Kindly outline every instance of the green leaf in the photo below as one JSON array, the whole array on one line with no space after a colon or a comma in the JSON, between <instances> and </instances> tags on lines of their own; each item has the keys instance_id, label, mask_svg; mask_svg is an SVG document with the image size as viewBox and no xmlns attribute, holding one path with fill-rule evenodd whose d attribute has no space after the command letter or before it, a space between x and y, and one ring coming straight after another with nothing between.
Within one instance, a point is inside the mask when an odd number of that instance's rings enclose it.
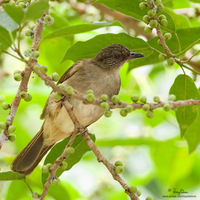
<instances>
[{"instance_id":1,"label":"green leaf","mask_svg":"<svg viewBox=\"0 0 200 200\"><path fill-rule=\"evenodd\" d=\"M9 32L4 28L5 27L0 26L0 50L4 50L8 48L12 43L12 40L11 40Z\"/></svg>"},{"instance_id":2,"label":"green leaf","mask_svg":"<svg viewBox=\"0 0 200 200\"><path fill-rule=\"evenodd\" d=\"M111 26L120 26L122 25L118 22L107 22L103 23L89 24L84 24L69 26L59 29L51 33L44 38L44 40L47 39L62 37L63 37L71 35L85 32L100 28Z\"/></svg>"},{"instance_id":3,"label":"green leaf","mask_svg":"<svg viewBox=\"0 0 200 200\"><path fill-rule=\"evenodd\" d=\"M4 181L17 180L24 180L26 178L25 175L10 171L5 171L7 172L0 172L0 181Z\"/></svg>"},{"instance_id":4,"label":"green leaf","mask_svg":"<svg viewBox=\"0 0 200 200\"><path fill-rule=\"evenodd\" d=\"M199 92L191 77L190 77L186 75L181 75L177 76L170 90L169 94L173 94L176 95L176 99L179 100L195 99L199 99ZM181 137L183 137L184 136L186 131L192 123L193 123L197 116L197 106L193 105L191 106L181 107L180 106L176 112L176 117L179 124L180 129L181 133Z\"/></svg>"},{"instance_id":5,"label":"green leaf","mask_svg":"<svg viewBox=\"0 0 200 200\"><path fill-rule=\"evenodd\" d=\"M4 4L3 7L7 14L18 24L20 24L22 21L24 16L24 12L23 8L19 7L17 7L14 5Z\"/></svg>"},{"instance_id":6,"label":"green leaf","mask_svg":"<svg viewBox=\"0 0 200 200\"><path fill-rule=\"evenodd\" d=\"M68 164L66 171L72 168L75 164L79 162L83 155L88 151L90 151L90 149L86 142L82 136L77 136L75 139L73 144L72 147L74 147L75 151L75 153L70 155L68 155L67 159L65 159ZM68 143L70 138L67 138L65 139L54 146L49 153L46 158L44 162L44 165L51 163L53 164L57 158L61 155L64 149ZM59 168L56 173L56 176L58 177L66 170L63 170L60 168ZM43 172L42 176L42 180L43 184L44 184L48 176L48 174L44 174ZM89 135L94 142L95 140L95 136L91 134L89 134Z\"/></svg>"},{"instance_id":7,"label":"green leaf","mask_svg":"<svg viewBox=\"0 0 200 200\"><path fill-rule=\"evenodd\" d=\"M87 41L83 42L79 42L75 43L72 47L68 49L62 61L69 59L73 60L75 62L81 59L86 58L91 58L95 57L98 52L103 48L108 45L116 43L122 44L134 52L140 52L146 55L150 54L152 51L147 43L141 39L137 38L134 38L124 33L119 33L121 34L102 34L95 37ZM139 58L142 59L144 58Z\"/></svg>"},{"instance_id":8,"label":"green leaf","mask_svg":"<svg viewBox=\"0 0 200 200\"><path fill-rule=\"evenodd\" d=\"M196 119L192 124L187 130L185 134L185 137L187 141L189 148L189 153L192 153L197 147L200 142L200 127L199 129L200 125L200 108L198 105L198 115Z\"/></svg>"},{"instance_id":9,"label":"green leaf","mask_svg":"<svg viewBox=\"0 0 200 200\"><path fill-rule=\"evenodd\" d=\"M7 29L7 30L12 32L13 31L17 29L18 25L17 23L13 21L11 17L5 12L0 10L0 26L1 26Z\"/></svg>"},{"instance_id":10,"label":"green leaf","mask_svg":"<svg viewBox=\"0 0 200 200\"><path fill-rule=\"evenodd\" d=\"M31 3L25 10L25 16L23 21L29 20L36 19L40 18L49 7L49 5L47 1L36 1L38 2Z\"/></svg>"}]
</instances>

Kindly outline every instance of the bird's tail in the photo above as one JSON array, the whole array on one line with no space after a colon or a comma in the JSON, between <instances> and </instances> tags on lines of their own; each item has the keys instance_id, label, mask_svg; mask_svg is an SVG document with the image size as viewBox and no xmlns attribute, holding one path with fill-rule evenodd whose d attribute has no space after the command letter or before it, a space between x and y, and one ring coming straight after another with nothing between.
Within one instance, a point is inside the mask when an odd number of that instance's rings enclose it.
<instances>
[{"instance_id":1,"label":"bird's tail","mask_svg":"<svg viewBox=\"0 0 200 200\"><path fill-rule=\"evenodd\" d=\"M11 166L11 169L16 172L21 173L26 175L31 173L41 160L43 157L47 152L53 145L52 144L48 146L46 145L44 145L43 132L43 126L41 129L28 144L19 154L14 160Z\"/></svg>"}]
</instances>

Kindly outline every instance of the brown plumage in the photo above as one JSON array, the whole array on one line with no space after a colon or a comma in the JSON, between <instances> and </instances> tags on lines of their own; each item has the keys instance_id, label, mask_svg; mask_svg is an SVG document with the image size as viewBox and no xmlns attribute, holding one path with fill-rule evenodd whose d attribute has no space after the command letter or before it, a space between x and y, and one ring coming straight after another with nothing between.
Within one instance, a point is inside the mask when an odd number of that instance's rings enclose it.
<instances>
[{"instance_id":1,"label":"brown plumage","mask_svg":"<svg viewBox=\"0 0 200 200\"><path fill-rule=\"evenodd\" d=\"M58 83L62 83L65 87L70 86L84 94L90 89L94 91L94 94L97 99L101 97L102 94L107 94L110 100L113 95L118 94L120 89L120 79L119 70L122 65L127 61L134 58L143 57L143 54L130 52L130 50L119 44L114 44L108 46L103 49L92 59L83 59L77 62L63 74ZM41 129L15 159L12 164L11 169L14 171L24 174L30 174L50 148L57 142L67 137L69 137L74 129L74 125L66 110L62 105L62 101L56 102L54 98L54 93L52 92L49 97L40 119L45 119ZM103 111L99 106L82 104L83 102L72 97L69 102L72 104L74 113L79 121L84 126L88 126L96 121L103 115Z\"/></svg>"}]
</instances>

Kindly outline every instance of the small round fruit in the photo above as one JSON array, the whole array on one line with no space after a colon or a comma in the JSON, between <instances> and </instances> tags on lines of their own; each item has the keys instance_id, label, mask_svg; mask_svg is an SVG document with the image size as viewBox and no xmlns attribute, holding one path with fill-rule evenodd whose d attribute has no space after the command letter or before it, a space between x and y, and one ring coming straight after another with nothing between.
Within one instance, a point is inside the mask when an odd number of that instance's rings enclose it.
<instances>
[{"instance_id":1,"label":"small round fruit","mask_svg":"<svg viewBox=\"0 0 200 200\"><path fill-rule=\"evenodd\" d=\"M49 15L46 15L44 18L44 22L49 26L53 24L54 22L54 18Z\"/></svg>"},{"instance_id":2,"label":"small round fruit","mask_svg":"<svg viewBox=\"0 0 200 200\"><path fill-rule=\"evenodd\" d=\"M121 174L123 172L124 168L121 166L116 166L115 171L116 173Z\"/></svg>"},{"instance_id":3,"label":"small round fruit","mask_svg":"<svg viewBox=\"0 0 200 200\"><path fill-rule=\"evenodd\" d=\"M162 2L162 0L154 0L154 4L157 6L161 4Z\"/></svg>"},{"instance_id":4,"label":"small round fruit","mask_svg":"<svg viewBox=\"0 0 200 200\"><path fill-rule=\"evenodd\" d=\"M168 100L171 101L176 101L176 96L174 94L170 94L168 97Z\"/></svg>"},{"instance_id":5,"label":"small round fruit","mask_svg":"<svg viewBox=\"0 0 200 200\"><path fill-rule=\"evenodd\" d=\"M148 15L144 15L143 17L143 21L147 24L149 24L150 20L150 17Z\"/></svg>"},{"instance_id":6,"label":"small round fruit","mask_svg":"<svg viewBox=\"0 0 200 200\"><path fill-rule=\"evenodd\" d=\"M140 196L141 196L141 191L139 190L137 190L137 195Z\"/></svg>"},{"instance_id":7,"label":"small round fruit","mask_svg":"<svg viewBox=\"0 0 200 200\"><path fill-rule=\"evenodd\" d=\"M74 91L73 87L69 86L66 88L66 92L68 95L72 95L74 92Z\"/></svg>"},{"instance_id":8,"label":"small round fruit","mask_svg":"<svg viewBox=\"0 0 200 200\"><path fill-rule=\"evenodd\" d=\"M147 97L146 96L142 96L141 95L140 100L142 103L146 103L147 101Z\"/></svg>"},{"instance_id":9,"label":"small round fruit","mask_svg":"<svg viewBox=\"0 0 200 200\"><path fill-rule=\"evenodd\" d=\"M143 108L144 111L149 111L150 109L150 105L148 104L144 104L142 108Z\"/></svg>"},{"instance_id":10,"label":"small round fruit","mask_svg":"<svg viewBox=\"0 0 200 200\"><path fill-rule=\"evenodd\" d=\"M162 14L160 15L158 16L160 17L158 17L161 22L162 19L166 19L166 16Z\"/></svg>"},{"instance_id":11,"label":"small round fruit","mask_svg":"<svg viewBox=\"0 0 200 200\"><path fill-rule=\"evenodd\" d=\"M46 65L42 65L40 68L40 70L42 73L46 73L48 71L48 67Z\"/></svg>"},{"instance_id":12,"label":"small round fruit","mask_svg":"<svg viewBox=\"0 0 200 200\"><path fill-rule=\"evenodd\" d=\"M76 150L72 147L68 147L66 150L66 153L69 154L73 154L75 151Z\"/></svg>"},{"instance_id":13,"label":"small round fruit","mask_svg":"<svg viewBox=\"0 0 200 200\"><path fill-rule=\"evenodd\" d=\"M154 200L150 197L147 197L146 200Z\"/></svg>"},{"instance_id":14,"label":"small round fruit","mask_svg":"<svg viewBox=\"0 0 200 200\"><path fill-rule=\"evenodd\" d=\"M5 110L9 109L11 107L9 103L5 102L2 103L2 108Z\"/></svg>"},{"instance_id":15,"label":"small round fruit","mask_svg":"<svg viewBox=\"0 0 200 200\"><path fill-rule=\"evenodd\" d=\"M126 117L127 116L127 112L123 107L120 111L120 115L123 117Z\"/></svg>"},{"instance_id":16,"label":"small round fruit","mask_svg":"<svg viewBox=\"0 0 200 200\"><path fill-rule=\"evenodd\" d=\"M132 193L136 193L137 191L137 187L133 185L129 188L129 191Z\"/></svg>"},{"instance_id":17,"label":"small round fruit","mask_svg":"<svg viewBox=\"0 0 200 200\"><path fill-rule=\"evenodd\" d=\"M157 8L157 12L159 13L164 11L164 7L163 4L160 4Z\"/></svg>"},{"instance_id":18,"label":"small round fruit","mask_svg":"<svg viewBox=\"0 0 200 200\"><path fill-rule=\"evenodd\" d=\"M165 33L164 36L165 40L170 40L172 37L171 33Z\"/></svg>"},{"instance_id":19,"label":"small round fruit","mask_svg":"<svg viewBox=\"0 0 200 200\"><path fill-rule=\"evenodd\" d=\"M104 110L108 110L109 108L109 104L106 102L102 102L101 104L100 102L100 107Z\"/></svg>"},{"instance_id":20,"label":"small round fruit","mask_svg":"<svg viewBox=\"0 0 200 200\"><path fill-rule=\"evenodd\" d=\"M149 24L151 27L152 28L156 28L158 24L157 20L151 20Z\"/></svg>"},{"instance_id":21,"label":"small round fruit","mask_svg":"<svg viewBox=\"0 0 200 200\"><path fill-rule=\"evenodd\" d=\"M108 99L108 95L107 94L103 94L101 97L102 102L103 101L107 101Z\"/></svg>"},{"instance_id":22,"label":"small round fruit","mask_svg":"<svg viewBox=\"0 0 200 200\"><path fill-rule=\"evenodd\" d=\"M52 77L52 80L56 82L59 80L59 76L58 73L54 72L51 77Z\"/></svg>"},{"instance_id":23,"label":"small round fruit","mask_svg":"<svg viewBox=\"0 0 200 200\"><path fill-rule=\"evenodd\" d=\"M39 194L36 192L32 192L32 198L34 199L38 199L39 198Z\"/></svg>"},{"instance_id":24,"label":"small round fruit","mask_svg":"<svg viewBox=\"0 0 200 200\"><path fill-rule=\"evenodd\" d=\"M45 165L43 165L42 168L42 173L49 173L49 166Z\"/></svg>"},{"instance_id":25,"label":"small round fruit","mask_svg":"<svg viewBox=\"0 0 200 200\"><path fill-rule=\"evenodd\" d=\"M15 131L16 129L17 128L13 125L12 125L8 127L8 132L11 133Z\"/></svg>"},{"instance_id":26,"label":"small round fruit","mask_svg":"<svg viewBox=\"0 0 200 200\"><path fill-rule=\"evenodd\" d=\"M60 183L60 179L57 177L52 179L52 184L55 185L59 184Z\"/></svg>"},{"instance_id":27,"label":"small round fruit","mask_svg":"<svg viewBox=\"0 0 200 200\"><path fill-rule=\"evenodd\" d=\"M27 37L32 35L34 32L30 29L29 29L25 31L25 36L27 36Z\"/></svg>"},{"instance_id":28,"label":"small round fruit","mask_svg":"<svg viewBox=\"0 0 200 200\"><path fill-rule=\"evenodd\" d=\"M11 133L8 137L8 140L12 142L15 142L16 138L16 135L12 134Z\"/></svg>"},{"instance_id":29,"label":"small round fruit","mask_svg":"<svg viewBox=\"0 0 200 200\"><path fill-rule=\"evenodd\" d=\"M18 73L14 75L14 79L19 82L20 81L22 80L22 75L19 73Z\"/></svg>"},{"instance_id":30,"label":"small round fruit","mask_svg":"<svg viewBox=\"0 0 200 200\"><path fill-rule=\"evenodd\" d=\"M174 58L173 57L169 57L171 58L168 58L167 62L169 66L172 66L175 62Z\"/></svg>"},{"instance_id":31,"label":"small round fruit","mask_svg":"<svg viewBox=\"0 0 200 200\"><path fill-rule=\"evenodd\" d=\"M93 102L94 100L94 94L92 93L88 93L86 96L86 100L89 102Z\"/></svg>"},{"instance_id":32,"label":"small round fruit","mask_svg":"<svg viewBox=\"0 0 200 200\"><path fill-rule=\"evenodd\" d=\"M58 92L54 94L54 98L58 101L61 100L62 96L61 93Z\"/></svg>"},{"instance_id":33,"label":"small round fruit","mask_svg":"<svg viewBox=\"0 0 200 200\"><path fill-rule=\"evenodd\" d=\"M156 10L154 9L150 9L147 13L149 17L154 17L156 14Z\"/></svg>"},{"instance_id":34,"label":"small round fruit","mask_svg":"<svg viewBox=\"0 0 200 200\"><path fill-rule=\"evenodd\" d=\"M163 110L167 112L171 110L171 105L170 104L166 104L163 106Z\"/></svg>"},{"instance_id":35,"label":"small round fruit","mask_svg":"<svg viewBox=\"0 0 200 200\"><path fill-rule=\"evenodd\" d=\"M123 163L122 162L118 160L118 161L115 162L115 166L123 166Z\"/></svg>"},{"instance_id":36,"label":"small round fruit","mask_svg":"<svg viewBox=\"0 0 200 200\"><path fill-rule=\"evenodd\" d=\"M20 97L24 99L25 98L28 96L28 93L24 91L20 92Z\"/></svg>"},{"instance_id":37,"label":"small round fruit","mask_svg":"<svg viewBox=\"0 0 200 200\"><path fill-rule=\"evenodd\" d=\"M40 66L41 65L35 64L33 67L33 68L35 71L39 70Z\"/></svg>"},{"instance_id":38,"label":"small round fruit","mask_svg":"<svg viewBox=\"0 0 200 200\"><path fill-rule=\"evenodd\" d=\"M139 8L144 11L145 10L146 10L148 6L147 5L145 2L143 2L139 4Z\"/></svg>"},{"instance_id":39,"label":"small round fruit","mask_svg":"<svg viewBox=\"0 0 200 200\"><path fill-rule=\"evenodd\" d=\"M90 89L91 90L87 90L86 94L92 93L93 95L94 93L94 91Z\"/></svg>"},{"instance_id":40,"label":"small round fruit","mask_svg":"<svg viewBox=\"0 0 200 200\"><path fill-rule=\"evenodd\" d=\"M112 99L111 99L114 104L118 104L120 101L120 99L118 95L116 95L112 96Z\"/></svg>"},{"instance_id":41,"label":"small round fruit","mask_svg":"<svg viewBox=\"0 0 200 200\"><path fill-rule=\"evenodd\" d=\"M25 50L24 53L25 58L26 57L30 57L30 56L32 52L32 51L28 49L29 50Z\"/></svg>"},{"instance_id":42,"label":"small round fruit","mask_svg":"<svg viewBox=\"0 0 200 200\"><path fill-rule=\"evenodd\" d=\"M0 122L0 129L5 129L7 125L6 122Z\"/></svg>"},{"instance_id":43,"label":"small round fruit","mask_svg":"<svg viewBox=\"0 0 200 200\"><path fill-rule=\"evenodd\" d=\"M139 96L135 94L136 95L132 95L131 98L131 100L136 103L139 99Z\"/></svg>"},{"instance_id":44,"label":"small round fruit","mask_svg":"<svg viewBox=\"0 0 200 200\"><path fill-rule=\"evenodd\" d=\"M150 110L146 112L146 116L149 118L153 118L154 116L154 112L151 110Z\"/></svg>"},{"instance_id":45,"label":"small round fruit","mask_svg":"<svg viewBox=\"0 0 200 200\"><path fill-rule=\"evenodd\" d=\"M126 111L129 113L133 111L133 107L131 105L127 105L126 107Z\"/></svg>"},{"instance_id":46,"label":"small round fruit","mask_svg":"<svg viewBox=\"0 0 200 200\"><path fill-rule=\"evenodd\" d=\"M112 111L108 110L107 109L104 113L104 116L107 117L111 117L112 113Z\"/></svg>"},{"instance_id":47,"label":"small round fruit","mask_svg":"<svg viewBox=\"0 0 200 200\"><path fill-rule=\"evenodd\" d=\"M159 38L157 41L158 46L159 45L161 45L161 42Z\"/></svg>"},{"instance_id":48,"label":"small round fruit","mask_svg":"<svg viewBox=\"0 0 200 200\"><path fill-rule=\"evenodd\" d=\"M164 61L166 58L166 56L165 55L161 53L160 55L159 53L159 59L160 61Z\"/></svg>"},{"instance_id":49,"label":"small round fruit","mask_svg":"<svg viewBox=\"0 0 200 200\"><path fill-rule=\"evenodd\" d=\"M27 103L28 102L32 100L32 95L28 93L27 94L26 98L25 96L24 99Z\"/></svg>"},{"instance_id":50,"label":"small round fruit","mask_svg":"<svg viewBox=\"0 0 200 200\"><path fill-rule=\"evenodd\" d=\"M21 71L19 70L15 70L13 74L15 75L16 74L21 74Z\"/></svg>"},{"instance_id":51,"label":"small round fruit","mask_svg":"<svg viewBox=\"0 0 200 200\"><path fill-rule=\"evenodd\" d=\"M65 86L61 83L57 85L59 86L57 87L61 87L59 88L65 89Z\"/></svg>"},{"instance_id":52,"label":"small round fruit","mask_svg":"<svg viewBox=\"0 0 200 200\"><path fill-rule=\"evenodd\" d=\"M160 97L156 96L153 98L153 100L154 102L159 103L160 101Z\"/></svg>"},{"instance_id":53,"label":"small round fruit","mask_svg":"<svg viewBox=\"0 0 200 200\"><path fill-rule=\"evenodd\" d=\"M62 170L66 170L68 165L69 164L65 161L62 161L61 166L60 166Z\"/></svg>"},{"instance_id":54,"label":"small round fruit","mask_svg":"<svg viewBox=\"0 0 200 200\"><path fill-rule=\"evenodd\" d=\"M18 5L19 7L23 8L27 7L26 6L24 2L20 2Z\"/></svg>"},{"instance_id":55,"label":"small round fruit","mask_svg":"<svg viewBox=\"0 0 200 200\"><path fill-rule=\"evenodd\" d=\"M160 22L160 24L164 27L166 27L168 23L169 22L165 19L162 19Z\"/></svg>"},{"instance_id":56,"label":"small round fruit","mask_svg":"<svg viewBox=\"0 0 200 200\"><path fill-rule=\"evenodd\" d=\"M144 28L145 34L146 32L149 36L152 32L152 28L147 26L147 27Z\"/></svg>"}]
</instances>

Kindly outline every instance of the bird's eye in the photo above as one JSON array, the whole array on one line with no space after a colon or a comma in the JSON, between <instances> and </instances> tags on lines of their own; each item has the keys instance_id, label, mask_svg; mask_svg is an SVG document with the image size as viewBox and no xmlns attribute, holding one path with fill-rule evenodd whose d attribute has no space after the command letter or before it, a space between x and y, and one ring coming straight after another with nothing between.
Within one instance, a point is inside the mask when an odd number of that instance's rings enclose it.
<instances>
[{"instance_id":1,"label":"bird's eye","mask_svg":"<svg viewBox=\"0 0 200 200\"><path fill-rule=\"evenodd\" d=\"M114 56L117 60L118 59L120 58L120 54L114 54Z\"/></svg>"}]
</instances>

